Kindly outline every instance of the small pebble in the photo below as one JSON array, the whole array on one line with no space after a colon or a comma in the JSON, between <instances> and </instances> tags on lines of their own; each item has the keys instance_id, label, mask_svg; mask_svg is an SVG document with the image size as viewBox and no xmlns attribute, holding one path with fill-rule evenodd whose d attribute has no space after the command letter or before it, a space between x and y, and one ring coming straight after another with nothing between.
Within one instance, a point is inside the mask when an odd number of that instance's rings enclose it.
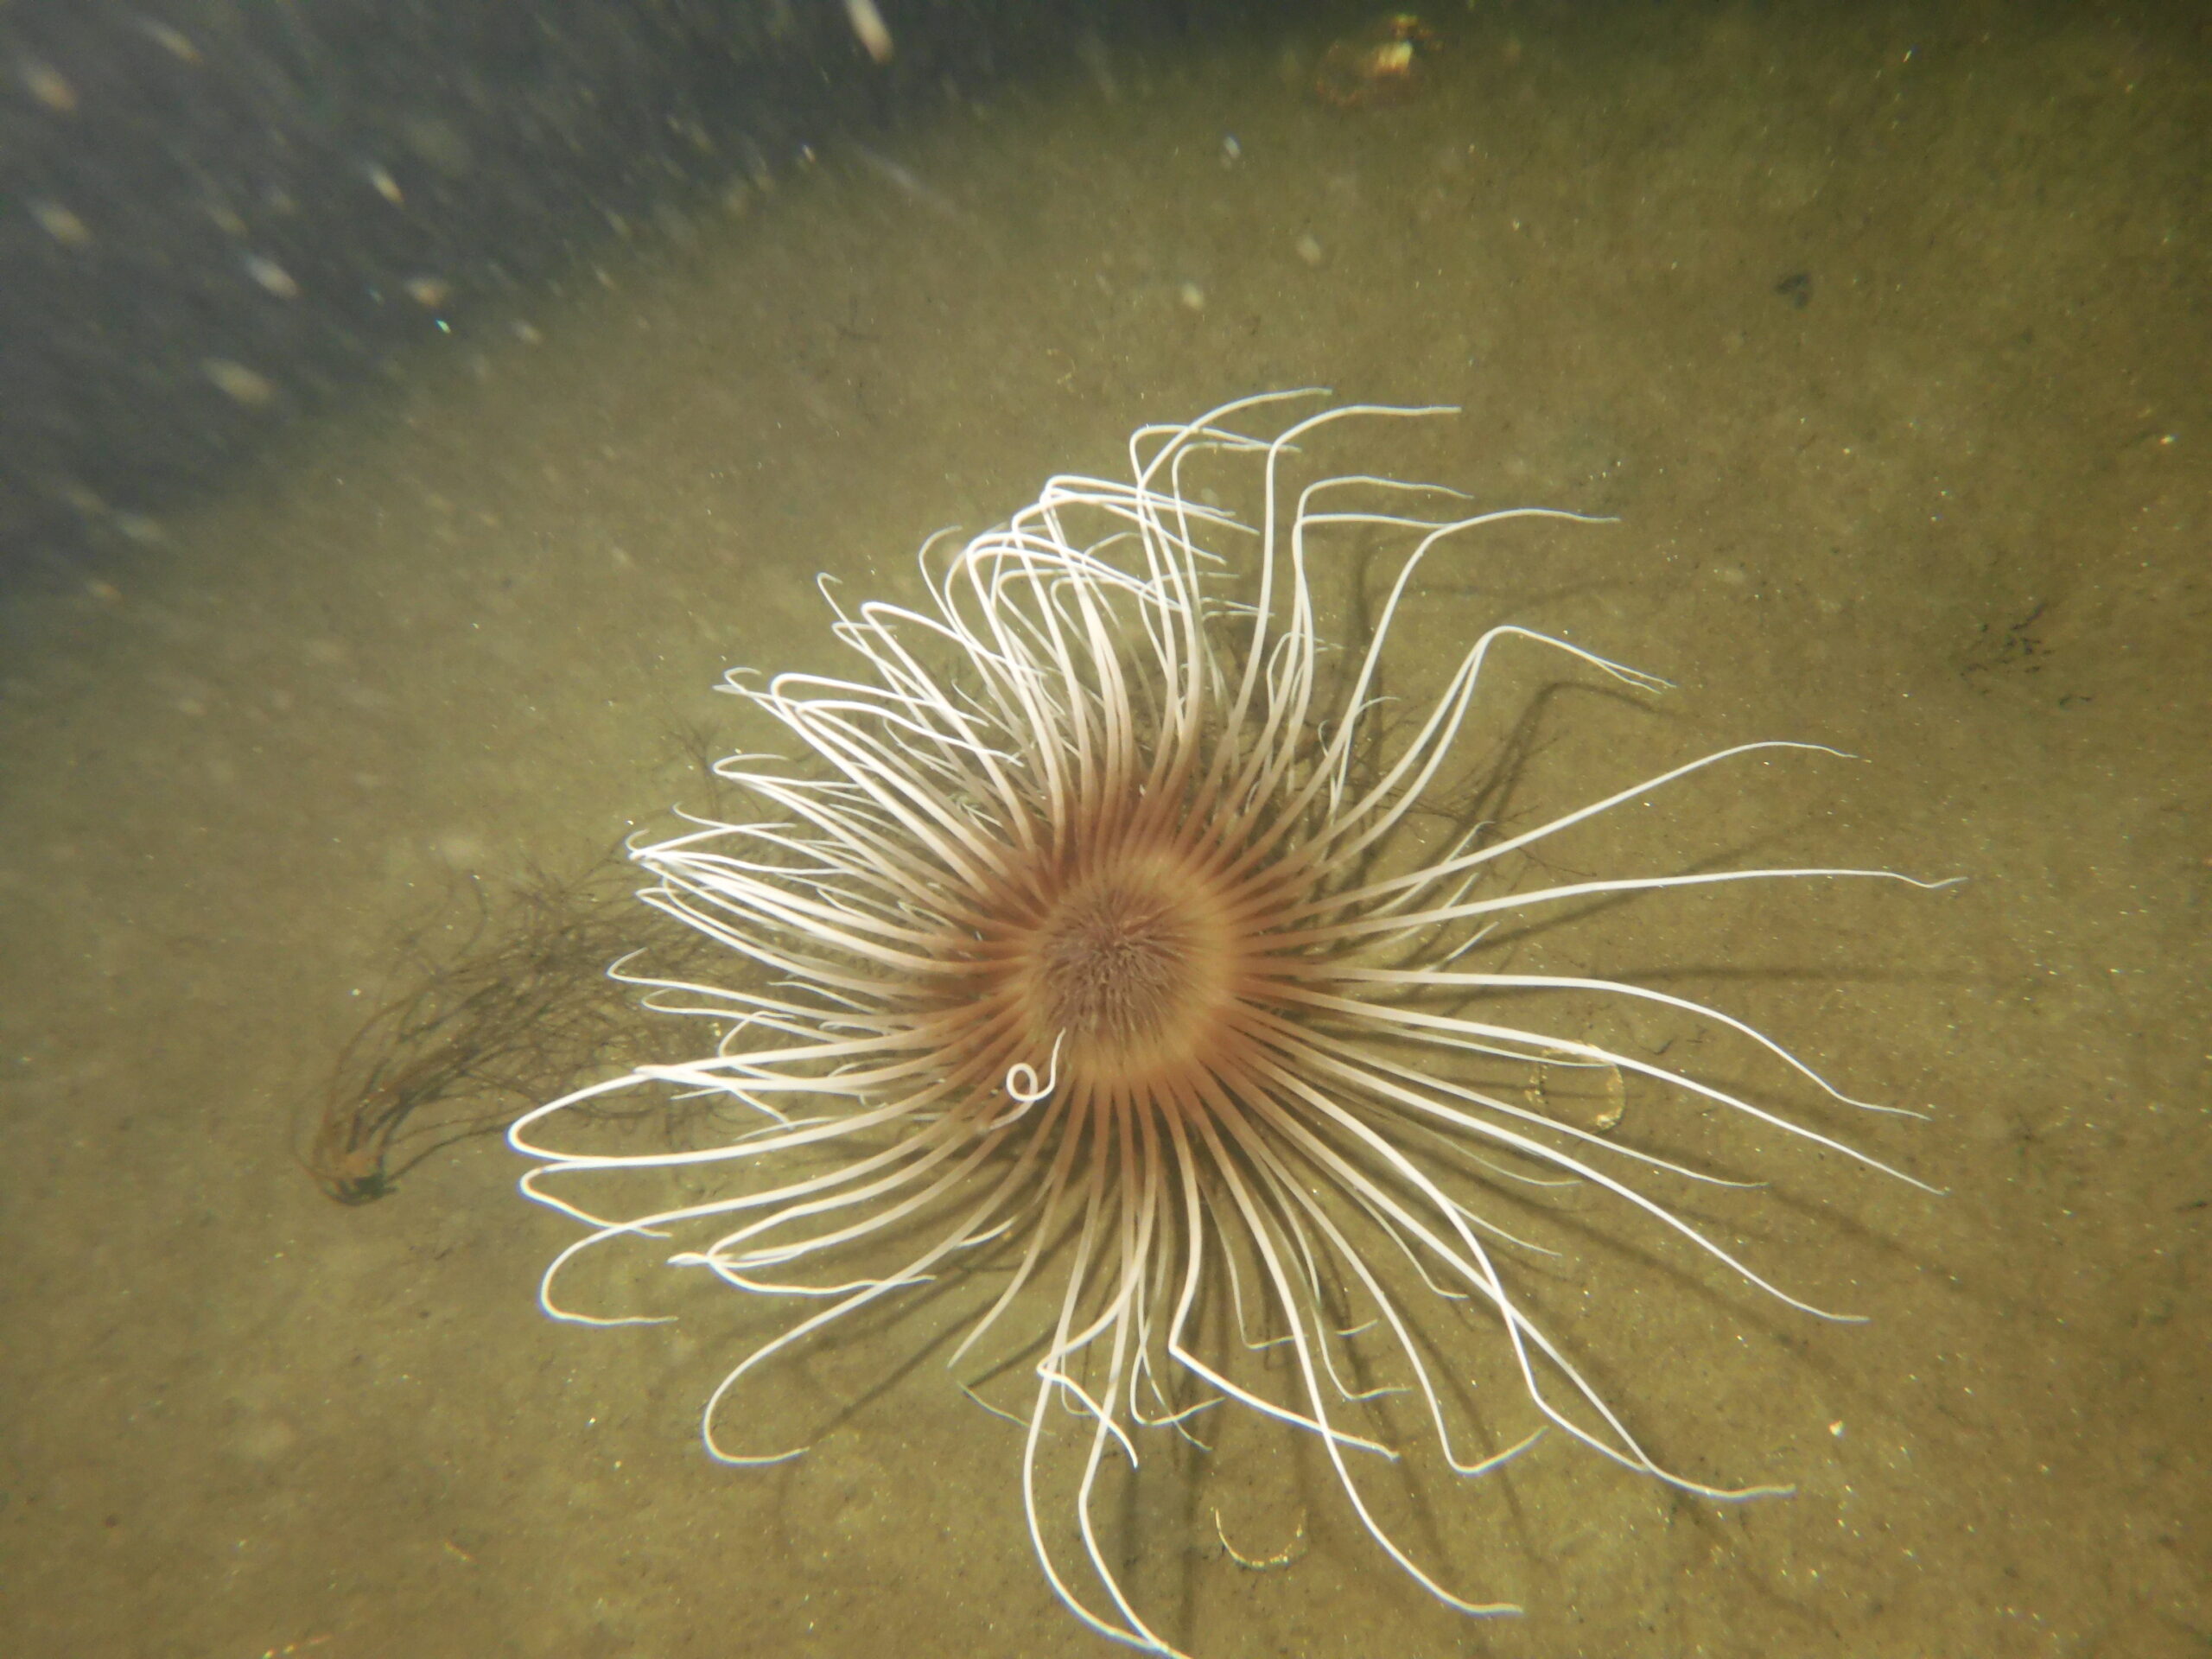
<instances>
[{"instance_id":1,"label":"small pebble","mask_svg":"<svg viewBox=\"0 0 2212 1659\"><path fill-rule=\"evenodd\" d=\"M240 404L254 407L265 406L275 398L275 385L264 376L231 359L213 358L202 359L201 368L208 379L218 388Z\"/></svg>"},{"instance_id":2,"label":"small pebble","mask_svg":"<svg viewBox=\"0 0 2212 1659\"><path fill-rule=\"evenodd\" d=\"M143 20L143 26L149 37L180 60L190 64L198 64L201 60L200 51L188 38L174 28L157 21Z\"/></svg>"},{"instance_id":3,"label":"small pebble","mask_svg":"<svg viewBox=\"0 0 2212 1659\"><path fill-rule=\"evenodd\" d=\"M20 74L23 86L38 102L56 113L73 113L78 107L79 99L73 86L56 69L43 62L30 60L21 65Z\"/></svg>"},{"instance_id":4,"label":"small pebble","mask_svg":"<svg viewBox=\"0 0 2212 1659\"><path fill-rule=\"evenodd\" d=\"M264 256L249 253L244 258L245 268L253 280L270 293L280 298L289 300L297 298L302 291L298 283L277 262Z\"/></svg>"},{"instance_id":5,"label":"small pebble","mask_svg":"<svg viewBox=\"0 0 2212 1659\"><path fill-rule=\"evenodd\" d=\"M31 212L43 229L57 241L68 247L79 248L88 245L93 238L90 228L80 217L69 208L53 201L39 201L31 205Z\"/></svg>"}]
</instances>

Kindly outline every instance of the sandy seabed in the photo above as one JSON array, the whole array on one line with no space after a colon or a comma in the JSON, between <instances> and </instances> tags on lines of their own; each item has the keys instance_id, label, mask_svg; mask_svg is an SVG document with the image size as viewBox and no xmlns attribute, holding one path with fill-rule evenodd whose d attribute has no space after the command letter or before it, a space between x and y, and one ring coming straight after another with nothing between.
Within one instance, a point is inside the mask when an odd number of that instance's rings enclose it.
<instances>
[{"instance_id":1,"label":"sandy seabed","mask_svg":"<svg viewBox=\"0 0 2212 1659\"><path fill-rule=\"evenodd\" d=\"M1828 742L1870 762L1777 761L1707 785L1649 840L1593 848L1610 871L1722 853L1971 876L1948 893L1789 887L1649 901L1592 936L1593 969L1656 970L1791 1040L1851 1088L1933 1112L1859 1138L1951 1191L1942 1198L1769 1147L1778 1202L1747 1246L1796 1286L1873 1316L1846 1327L1660 1281L1611 1309L1609 1382L1658 1452L1716 1479L1795 1481L1795 1498L1727 1508L1682 1498L1554 1440L1478 1486L1414 1461L1414 1546L1468 1592L1525 1602L1522 1619L1471 1624L1425 1599L1332 1506L1308 1459L1257 1455L1137 1515L1135 1582L1173 1639L1203 1655L2169 1655L2212 1642L2205 1341L2212 1135L2205 1035L2212 968L2212 582L2205 45L2183 29L1982 11L1779 8L1567 29L1456 15L1418 99L1347 116L1307 95L1317 39L1116 60L818 162L675 238L606 250L597 280L463 327L396 389L291 437L250 482L75 591L10 600L0 617L0 1547L9 1651L27 1656L1034 1654L1087 1650L1031 1560L1014 1494L1016 1439L939 1374L927 1313L853 1332L753 1398L771 1444L786 1409L821 1429L811 1456L766 1472L717 1469L697 1448L695 1407L761 1315L709 1299L677 1326L594 1334L546 1323L531 1294L563 1226L514 1195L515 1160L478 1142L359 1210L326 1203L292 1161L291 1128L406 923L461 873L581 860L692 788L683 733L738 734L721 669L830 663L816 574L906 599L924 534L1002 517L1053 471L1114 469L1127 431L1260 388L1327 384L1349 398L1463 404L1458 419L1348 437L1345 461L1622 521L1468 542L1430 572L1412 649L1440 656L1494 620L1553 630L1679 683L1656 705L1570 697L1560 710L1576 799L1721 744L1772 735ZM1253 1573L1224 1553L1212 1511L1250 1555L1306 1527L1294 1566Z\"/></svg>"}]
</instances>

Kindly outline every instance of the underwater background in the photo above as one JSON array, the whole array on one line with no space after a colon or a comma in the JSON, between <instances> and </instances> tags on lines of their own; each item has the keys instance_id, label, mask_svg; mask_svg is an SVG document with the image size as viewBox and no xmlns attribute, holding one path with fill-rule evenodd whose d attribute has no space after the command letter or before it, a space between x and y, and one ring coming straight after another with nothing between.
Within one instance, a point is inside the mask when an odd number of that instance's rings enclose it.
<instances>
[{"instance_id":1,"label":"underwater background","mask_svg":"<svg viewBox=\"0 0 2212 1659\"><path fill-rule=\"evenodd\" d=\"M1276 386L1465 410L1355 442L1360 465L1621 523L1470 543L1431 563L1412 644L1441 661L1492 620L1541 627L1678 683L1648 708L1585 698L1550 753L1595 792L1727 742L1802 738L1867 760L1761 766L1624 855L1655 868L1737 848L1764 863L1872 863L1969 882L1940 895L1770 890L1609 917L1587 966L1717 999L1862 1093L1931 1112L1869 1135L1940 1199L1772 1146L1780 1215L1746 1249L1869 1325L1827 1326L1648 1270L1603 1379L1662 1458L1797 1495L1736 1507L1691 1500L1550 1441L1480 1484L1409 1463L1421 1546L1454 1587L1526 1605L1518 1620L1467 1622L1389 1567L1286 1441L1126 1518L1135 1580L1179 1645L1201 1655L2186 1655L2212 1643L2207 1230L2212 1219L2212 33L2192 7L1453 4L1422 13L1410 71L1333 68L1390 24L1364 7L882 15L899 54L876 65L842 4L548 9L530 39L462 38L454 50L537 54L531 97L496 74L379 83L385 119L320 152L255 115L275 85L313 105L321 50L374 60L375 33L236 60L259 26L240 8L0 14L11 153L0 480L0 1621L18 1655L1063 1653L1103 1649L1056 1605L1029 1553L1013 1483L1019 1438L952 1386L931 1309L847 1331L752 1398L826 1431L795 1464L729 1471L700 1452L696 1408L767 1316L736 1297L699 1302L677 1326L586 1333L539 1315L537 1276L570 1231L512 1191L520 1165L494 1138L447 1147L372 1203L332 1205L299 1163L300 1124L392 971L398 943L478 880L577 868L702 790L697 758L745 741L722 670L835 665L822 594L914 601L921 539L1001 518L1059 470L1114 475L1130 429ZM194 74L238 95L236 122L165 149L213 228L204 260L122 233L131 176L96 168L101 120L205 114ZM680 55L737 33L727 84ZM556 59L601 90L550 109ZM182 81L116 70L126 37Z\"/></svg>"}]
</instances>

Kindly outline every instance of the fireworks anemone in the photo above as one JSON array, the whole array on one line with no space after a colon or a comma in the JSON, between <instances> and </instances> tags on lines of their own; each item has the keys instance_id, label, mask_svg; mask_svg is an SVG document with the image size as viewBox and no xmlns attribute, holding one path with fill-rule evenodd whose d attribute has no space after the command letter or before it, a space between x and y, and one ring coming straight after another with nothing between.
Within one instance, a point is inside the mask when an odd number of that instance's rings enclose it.
<instances>
[{"instance_id":1,"label":"fireworks anemone","mask_svg":"<svg viewBox=\"0 0 2212 1659\"><path fill-rule=\"evenodd\" d=\"M588 1229L548 1267L540 1300L553 1316L597 1325L639 1321L566 1309L556 1283L581 1254L619 1239L682 1240L671 1260L753 1295L811 1306L730 1370L703 1412L706 1447L725 1463L769 1464L799 1452L725 1446L717 1414L742 1381L778 1356L898 1292L990 1264L1007 1281L975 1312L953 1363L1002 1328L1028 1373L1020 1484L1030 1538L1054 1592L1093 1631L1151 1651L1173 1652L1125 1591L1095 1518L1107 1466L1165 1430L1198 1445L1207 1412L1241 1407L1313 1438L1363 1529L1432 1595L1471 1615L1516 1611L1450 1591L1385 1528L1363 1482L1399 1454L1380 1425L1390 1411L1425 1425L1452 1471L1478 1476L1529 1443L1467 1455L1466 1384L1422 1333L1428 1314L1484 1341L1545 1422L1617 1463L1714 1499L1777 1490L1711 1486L1660 1466L1516 1287L1534 1244L1496 1219L1569 1186L1810 1316L1840 1319L1787 1293L1653 1193L1671 1184L1733 1182L1563 1116L1500 1077L1579 1068L1808 1142L1906 1182L1913 1179L1757 1101L1616 1047L1500 1011L1594 996L1662 1008L1764 1054L1831 1100L1866 1109L1771 1039L1725 1012L1637 983L1482 968L1498 925L1637 893L1743 881L1909 877L1882 870L1764 868L1520 885L1512 855L1740 756L1818 746L1765 741L1723 749L1513 831L1440 804L1467 776L1456 754L1494 655L1541 649L1640 693L1666 683L1562 639L1503 624L1482 634L1413 713L1382 690L1384 653L1433 550L1509 518L1587 519L1548 508L1439 514L1454 493L1363 475L1297 482L1302 442L1332 421L1446 411L1335 408L1260 439L1234 424L1299 394L1276 394L1134 435L1128 482L1059 476L1006 524L950 551L941 537L922 552L928 605L832 607L859 672L727 683L791 734L796 760L739 754L717 768L760 815L708 822L633 854L657 882L644 896L732 952L728 983L646 981L661 1006L717 1023L713 1052L588 1087L528 1114L510 1137L536 1166L523 1189ZM1335 651L1318 636L1312 570L1323 542L1402 537L1401 562L1362 644ZM692 1142L646 1151L549 1145L556 1126L611 1093L648 1088L705 1103ZM1198 465L1255 474L1256 511L1242 518L1184 481ZM580 1201L578 1183L646 1178L668 1190L620 1215ZM1044 1491L1072 1487L1072 1528L1047 1517Z\"/></svg>"}]
</instances>

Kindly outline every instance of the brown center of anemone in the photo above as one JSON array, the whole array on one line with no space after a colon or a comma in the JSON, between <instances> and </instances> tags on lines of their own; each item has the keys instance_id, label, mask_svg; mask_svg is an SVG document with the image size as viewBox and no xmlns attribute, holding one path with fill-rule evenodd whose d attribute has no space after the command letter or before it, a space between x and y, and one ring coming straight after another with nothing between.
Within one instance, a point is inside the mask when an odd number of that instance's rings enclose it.
<instances>
[{"instance_id":1,"label":"brown center of anemone","mask_svg":"<svg viewBox=\"0 0 2212 1659\"><path fill-rule=\"evenodd\" d=\"M1081 873L1053 896L1029 935L1018 977L1032 1042L1042 1052L1059 1041L1071 1077L1107 1089L1156 1083L1167 1070L1200 1064L1234 1003L1238 950L1217 884L1177 857L1133 857L1108 860L1108 868Z\"/></svg>"},{"instance_id":2,"label":"brown center of anemone","mask_svg":"<svg viewBox=\"0 0 2212 1659\"><path fill-rule=\"evenodd\" d=\"M1090 893L1064 906L1039 944L1039 980L1049 1021L1092 1041L1122 1044L1150 1039L1172 1016L1177 1002L1187 991L1188 929L1173 905L1155 892L1117 884Z\"/></svg>"}]
</instances>

